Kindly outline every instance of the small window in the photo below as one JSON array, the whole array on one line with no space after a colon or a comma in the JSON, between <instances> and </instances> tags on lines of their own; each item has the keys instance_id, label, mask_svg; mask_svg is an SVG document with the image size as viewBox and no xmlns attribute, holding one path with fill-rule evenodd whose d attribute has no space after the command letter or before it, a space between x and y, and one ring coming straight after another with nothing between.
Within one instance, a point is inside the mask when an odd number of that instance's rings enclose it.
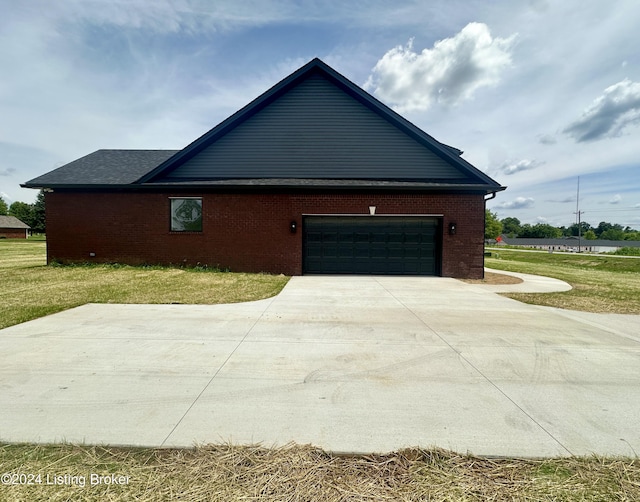
<instances>
[{"instance_id":1,"label":"small window","mask_svg":"<svg viewBox=\"0 0 640 502\"><path fill-rule=\"evenodd\" d=\"M171 231L180 232L202 232L202 198L171 198Z\"/></svg>"}]
</instances>

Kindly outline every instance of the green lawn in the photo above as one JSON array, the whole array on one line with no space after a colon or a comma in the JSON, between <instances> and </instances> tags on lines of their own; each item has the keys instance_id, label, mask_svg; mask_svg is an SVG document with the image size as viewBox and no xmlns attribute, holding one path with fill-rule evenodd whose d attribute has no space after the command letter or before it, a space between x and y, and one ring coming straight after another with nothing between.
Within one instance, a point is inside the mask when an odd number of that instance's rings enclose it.
<instances>
[{"instance_id":1,"label":"green lawn","mask_svg":"<svg viewBox=\"0 0 640 502\"><path fill-rule=\"evenodd\" d=\"M203 304L229 303L263 299L277 294L288 281L288 277L263 274L233 273L196 269L185 269L161 267L135 267L118 265L46 266L46 243L40 239L30 240L0 240L0 329L53 313L88 303L170 303Z\"/></svg>"},{"instance_id":2,"label":"green lawn","mask_svg":"<svg viewBox=\"0 0 640 502\"><path fill-rule=\"evenodd\" d=\"M509 250L499 250L491 249L492 256L485 259L485 266L495 269L548 276L563 280L574 286L571 291L560 293L530 294L506 294L510 297L523 302L583 311L610 313L640 314L640 259L605 255L574 254L539 252L528 252Z\"/></svg>"}]
</instances>

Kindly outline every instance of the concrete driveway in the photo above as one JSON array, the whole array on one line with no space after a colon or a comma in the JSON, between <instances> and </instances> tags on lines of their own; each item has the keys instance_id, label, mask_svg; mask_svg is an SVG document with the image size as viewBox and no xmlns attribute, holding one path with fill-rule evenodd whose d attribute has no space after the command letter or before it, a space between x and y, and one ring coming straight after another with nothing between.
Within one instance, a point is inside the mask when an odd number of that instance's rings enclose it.
<instances>
[{"instance_id":1,"label":"concrete driveway","mask_svg":"<svg viewBox=\"0 0 640 502\"><path fill-rule=\"evenodd\" d=\"M523 285L494 287L468 284L453 279L421 277L294 276L278 297L235 305L103 305L91 304L0 331L0 441L77 442L156 446L185 446L214 442L281 444L291 441L313 444L335 452L384 452L410 446L434 446L482 455L544 456L600 454L633 455L640 454L640 316L584 314L526 305L494 294L497 289L567 289L564 283L526 276Z\"/></svg>"}]
</instances>

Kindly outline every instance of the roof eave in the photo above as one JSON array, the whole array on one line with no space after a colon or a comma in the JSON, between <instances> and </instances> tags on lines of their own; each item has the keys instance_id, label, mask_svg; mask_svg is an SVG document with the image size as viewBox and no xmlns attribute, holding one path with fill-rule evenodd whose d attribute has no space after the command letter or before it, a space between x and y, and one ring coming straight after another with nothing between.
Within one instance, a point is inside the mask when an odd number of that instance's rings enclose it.
<instances>
[{"instance_id":1,"label":"roof eave","mask_svg":"<svg viewBox=\"0 0 640 502\"><path fill-rule=\"evenodd\" d=\"M483 184L427 183L379 182L372 182L365 180L357 184L341 184L320 180L315 183L308 183L308 180L289 180L281 182L268 182L252 180L228 180L230 181L205 183L191 182L176 182L135 184L45 184L37 185L22 184L21 187L41 189L53 191L57 190L74 191L127 191L180 190L231 190L235 189L248 190L261 190L265 189L274 190L326 190L379 191L383 190L394 191L412 191L485 194L495 193L507 189L502 186L490 186Z\"/></svg>"}]
</instances>

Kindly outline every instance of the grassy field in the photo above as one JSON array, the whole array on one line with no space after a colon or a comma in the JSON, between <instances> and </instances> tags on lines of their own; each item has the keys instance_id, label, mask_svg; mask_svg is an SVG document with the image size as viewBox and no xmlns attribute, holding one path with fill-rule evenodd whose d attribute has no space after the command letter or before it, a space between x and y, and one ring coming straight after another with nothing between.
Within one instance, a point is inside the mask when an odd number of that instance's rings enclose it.
<instances>
[{"instance_id":1,"label":"grassy field","mask_svg":"<svg viewBox=\"0 0 640 502\"><path fill-rule=\"evenodd\" d=\"M245 445L209 445L191 449L150 449L71 445L0 444L0 501L103 501L212 500L325 501L640 501L640 458L612 458L494 459L458 454L438 449L410 449L383 455L337 456L306 445L289 445L279 448ZM43 241L0 241L0 328L88 302L149 303L207 303L230 302L262 298L275 294L286 284L286 277L179 269L114 266L45 266ZM508 252L504 251L487 260L488 267L549 275L571 282L577 290L559 295L524 295L523 300L573 308L598 306L610 311L638 311L638 268L640 260ZM92 476L103 476L98 484L91 486ZM121 480L124 484L106 483L105 479Z\"/></svg>"},{"instance_id":2,"label":"grassy field","mask_svg":"<svg viewBox=\"0 0 640 502\"><path fill-rule=\"evenodd\" d=\"M32 485L0 484L0 500L15 501L81 500L86 501L159 501L163 500L216 501L507 501L640 501L640 461L627 459L575 458L529 460L519 459L492 459L456 454L442 450L409 449L384 455L352 456L336 456L309 446L290 445L280 448L222 445L185 449L144 449L71 446L0 445L0 473L10 473L31 475ZM124 484L91 484L92 476L94 481L100 481L96 476L114 476ZM64 481L66 473L66 484L45 484L59 478Z\"/></svg>"},{"instance_id":3,"label":"grassy field","mask_svg":"<svg viewBox=\"0 0 640 502\"><path fill-rule=\"evenodd\" d=\"M491 250L493 256L485 258L486 267L502 270L542 275L560 279L572 285L573 289L569 292L537 294L510 294L504 295L523 302L581 311L609 313L640 314L640 259L620 257L608 255L573 254L538 252L528 252L508 250Z\"/></svg>"},{"instance_id":4,"label":"grassy field","mask_svg":"<svg viewBox=\"0 0 640 502\"><path fill-rule=\"evenodd\" d=\"M87 303L167 303L208 304L242 302L270 297L277 294L284 286L289 278L273 275L217 272L208 270L155 267L135 267L116 265L46 266L46 243L42 240L24 240L0 240L0 329Z\"/></svg>"}]
</instances>

